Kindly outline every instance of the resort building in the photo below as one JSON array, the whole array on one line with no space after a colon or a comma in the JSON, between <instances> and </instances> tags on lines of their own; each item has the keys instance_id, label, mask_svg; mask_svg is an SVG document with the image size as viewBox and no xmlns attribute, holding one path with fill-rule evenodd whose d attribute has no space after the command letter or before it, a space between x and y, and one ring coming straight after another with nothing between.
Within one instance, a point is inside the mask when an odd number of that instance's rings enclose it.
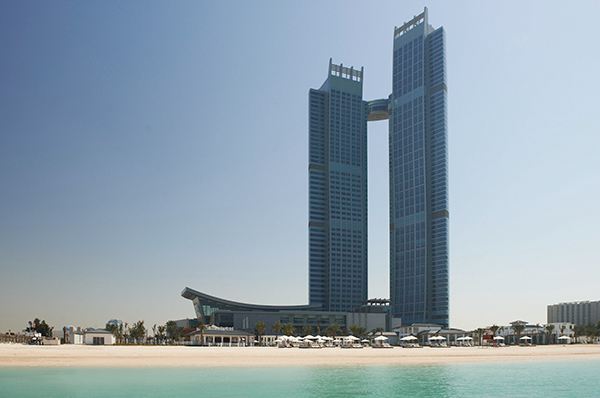
<instances>
[{"instance_id":1,"label":"resort building","mask_svg":"<svg viewBox=\"0 0 600 398\"><path fill-rule=\"evenodd\" d=\"M363 326L367 331L382 328L387 331L400 325L401 320L392 318L386 300L370 300L360 307L351 312L327 311L321 311L318 305L277 306L242 303L218 298L186 287L181 293L182 297L192 300L198 321L188 320L189 324L197 326L197 322L209 325L232 328L241 331L252 331L259 320L267 325L267 330L278 321L282 324L292 323L298 330L305 326L310 326L315 330L319 328L323 330L336 322L342 328L348 328L353 325Z\"/></svg>"},{"instance_id":2,"label":"resort building","mask_svg":"<svg viewBox=\"0 0 600 398\"><path fill-rule=\"evenodd\" d=\"M577 302L571 302L548 305L547 310L547 323L570 323L576 325L586 325L590 323L597 324L600 320L600 301L581 301Z\"/></svg>"},{"instance_id":3,"label":"resort building","mask_svg":"<svg viewBox=\"0 0 600 398\"><path fill-rule=\"evenodd\" d=\"M193 332L188 335L190 338L190 345L216 346L227 347L243 347L252 345L254 341L254 335L249 333L237 331L234 328L226 327L208 326L203 332L197 331Z\"/></svg>"}]
</instances>

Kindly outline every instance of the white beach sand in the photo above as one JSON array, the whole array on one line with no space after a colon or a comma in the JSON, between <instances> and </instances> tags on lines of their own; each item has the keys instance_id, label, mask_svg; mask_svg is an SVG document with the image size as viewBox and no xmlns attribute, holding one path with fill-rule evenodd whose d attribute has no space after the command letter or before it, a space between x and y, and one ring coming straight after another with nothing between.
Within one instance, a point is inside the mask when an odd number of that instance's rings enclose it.
<instances>
[{"instance_id":1,"label":"white beach sand","mask_svg":"<svg viewBox=\"0 0 600 398\"><path fill-rule=\"evenodd\" d=\"M153 367L202 366L276 366L363 365L401 365L473 362L487 362L529 360L557 360L600 359L600 345L564 345L489 348L469 347L436 348L348 349L335 348L313 349L254 347L240 348L234 347L142 346L95 346L73 345L51 346L32 346L13 344L0 344L0 366L149 366Z\"/></svg>"}]
</instances>

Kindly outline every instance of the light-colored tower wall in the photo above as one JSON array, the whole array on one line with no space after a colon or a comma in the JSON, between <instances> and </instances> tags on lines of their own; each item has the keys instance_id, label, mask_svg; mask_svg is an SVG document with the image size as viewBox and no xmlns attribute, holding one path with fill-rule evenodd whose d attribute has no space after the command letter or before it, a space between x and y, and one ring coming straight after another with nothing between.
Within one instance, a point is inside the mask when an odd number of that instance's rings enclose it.
<instances>
[{"instance_id":1,"label":"light-colored tower wall","mask_svg":"<svg viewBox=\"0 0 600 398\"><path fill-rule=\"evenodd\" d=\"M419 323L434 323L447 327L449 323L449 216L448 191L447 94L445 46L445 34L443 28L434 29L428 23L428 15L426 10L394 31L393 76L393 91L390 97L389 138L390 214L390 299L394 317L402 318L402 324Z\"/></svg>"},{"instance_id":2,"label":"light-colored tower wall","mask_svg":"<svg viewBox=\"0 0 600 398\"><path fill-rule=\"evenodd\" d=\"M597 324L600 320L600 301L583 301L579 302L572 302L555 304L547 306L547 323L571 323L575 325L586 325L590 323Z\"/></svg>"},{"instance_id":3,"label":"light-colored tower wall","mask_svg":"<svg viewBox=\"0 0 600 398\"><path fill-rule=\"evenodd\" d=\"M324 311L352 311L360 306L367 298L367 103L362 99L363 71L334 64L330 61L328 77L319 90L310 89L309 94L309 304L321 304Z\"/></svg>"}]
</instances>

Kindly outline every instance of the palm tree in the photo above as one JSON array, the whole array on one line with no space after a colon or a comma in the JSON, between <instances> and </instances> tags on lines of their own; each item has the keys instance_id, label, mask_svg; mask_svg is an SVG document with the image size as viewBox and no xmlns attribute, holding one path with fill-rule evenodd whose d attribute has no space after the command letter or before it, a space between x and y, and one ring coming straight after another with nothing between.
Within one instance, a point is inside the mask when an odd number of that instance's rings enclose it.
<instances>
[{"instance_id":1,"label":"palm tree","mask_svg":"<svg viewBox=\"0 0 600 398\"><path fill-rule=\"evenodd\" d=\"M123 325L123 333L125 345L129 343L129 331L128 324L126 321Z\"/></svg>"},{"instance_id":2,"label":"palm tree","mask_svg":"<svg viewBox=\"0 0 600 398\"><path fill-rule=\"evenodd\" d=\"M117 342L119 341L119 329L117 325L116 324L108 323L105 325L105 329L113 334L114 337Z\"/></svg>"},{"instance_id":3,"label":"palm tree","mask_svg":"<svg viewBox=\"0 0 600 398\"><path fill-rule=\"evenodd\" d=\"M204 345L203 334L206 331L207 327L204 323L200 322L197 328L200 333L200 337L201 345Z\"/></svg>"},{"instance_id":4,"label":"palm tree","mask_svg":"<svg viewBox=\"0 0 600 398\"><path fill-rule=\"evenodd\" d=\"M166 333L171 341L172 343L176 332L177 325L175 321L171 320L169 320L165 325L166 329Z\"/></svg>"},{"instance_id":5,"label":"palm tree","mask_svg":"<svg viewBox=\"0 0 600 398\"><path fill-rule=\"evenodd\" d=\"M315 335L317 335L317 337L320 333L320 328L317 324L317 326L315 326Z\"/></svg>"},{"instance_id":6,"label":"palm tree","mask_svg":"<svg viewBox=\"0 0 600 398\"><path fill-rule=\"evenodd\" d=\"M517 324L513 325L513 327L514 332L517 334L517 340L519 344L520 342L521 334L525 328L526 326L522 324Z\"/></svg>"},{"instance_id":7,"label":"palm tree","mask_svg":"<svg viewBox=\"0 0 600 398\"><path fill-rule=\"evenodd\" d=\"M146 329L144 325L144 320L139 320L141 321L136 322L130 330L131 336L137 343L137 344L141 344L141 342L146 333Z\"/></svg>"},{"instance_id":8,"label":"palm tree","mask_svg":"<svg viewBox=\"0 0 600 398\"><path fill-rule=\"evenodd\" d=\"M308 325L306 325L302 327L302 332L303 336L306 336L310 334L312 329L312 327Z\"/></svg>"},{"instance_id":9,"label":"palm tree","mask_svg":"<svg viewBox=\"0 0 600 398\"><path fill-rule=\"evenodd\" d=\"M495 324L489 328L493 335L493 337L495 337L497 332L500 327L497 325ZM496 341L494 338L493 344L494 342L494 346L496 346Z\"/></svg>"},{"instance_id":10,"label":"palm tree","mask_svg":"<svg viewBox=\"0 0 600 398\"><path fill-rule=\"evenodd\" d=\"M554 331L555 327L555 325L551 324L547 324L545 327L546 330L548 334L548 344L551 344L552 342L552 332Z\"/></svg>"},{"instance_id":11,"label":"palm tree","mask_svg":"<svg viewBox=\"0 0 600 398\"><path fill-rule=\"evenodd\" d=\"M158 339L159 345L163 341L165 336L166 330L166 326L162 325L157 327L158 335Z\"/></svg>"},{"instance_id":12,"label":"palm tree","mask_svg":"<svg viewBox=\"0 0 600 398\"><path fill-rule=\"evenodd\" d=\"M153 336L154 336L153 338L155 346L157 343L157 326L155 323L152 328L153 332Z\"/></svg>"},{"instance_id":13,"label":"palm tree","mask_svg":"<svg viewBox=\"0 0 600 398\"><path fill-rule=\"evenodd\" d=\"M277 321L275 324L271 325L270 329L274 331L275 333L276 340L278 339L278 335L280 331L281 331L283 326L280 322L281 321Z\"/></svg>"},{"instance_id":14,"label":"palm tree","mask_svg":"<svg viewBox=\"0 0 600 398\"><path fill-rule=\"evenodd\" d=\"M582 335L584 334L584 326L582 325L577 325L573 327L573 331L576 343L577 342L578 342L577 338Z\"/></svg>"},{"instance_id":15,"label":"palm tree","mask_svg":"<svg viewBox=\"0 0 600 398\"><path fill-rule=\"evenodd\" d=\"M293 324L291 323L287 323L282 326L282 331L284 335L290 336L295 334L295 328Z\"/></svg>"},{"instance_id":16,"label":"palm tree","mask_svg":"<svg viewBox=\"0 0 600 398\"><path fill-rule=\"evenodd\" d=\"M183 327L178 327L175 321L171 320L166 323L166 331L171 341L171 343L173 343L179 339L183 330Z\"/></svg>"},{"instance_id":17,"label":"palm tree","mask_svg":"<svg viewBox=\"0 0 600 398\"><path fill-rule=\"evenodd\" d=\"M542 325L539 323L537 323L536 326L536 344L540 344L539 343L538 339L539 341L540 328L542 328Z\"/></svg>"},{"instance_id":18,"label":"palm tree","mask_svg":"<svg viewBox=\"0 0 600 398\"><path fill-rule=\"evenodd\" d=\"M495 324L489 328L492 333L493 333L493 337L495 337L497 332L500 327L497 325Z\"/></svg>"},{"instance_id":19,"label":"palm tree","mask_svg":"<svg viewBox=\"0 0 600 398\"><path fill-rule=\"evenodd\" d=\"M255 323L255 329L259 339L259 345L263 344L262 343L262 335L265 331L266 329L266 325L264 322L260 321L259 321Z\"/></svg>"},{"instance_id":20,"label":"palm tree","mask_svg":"<svg viewBox=\"0 0 600 398\"><path fill-rule=\"evenodd\" d=\"M594 340L594 336L596 335L596 325L595 325L591 322L587 324L584 329L585 330L585 334L587 337L588 338L588 342L590 342L590 337L591 339L592 344Z\"/></svg>"},{"instance_id":21,"label":"palm tree","mask_svg":"<svg viewBox=\"0 0 600 398\"><path fill-rule=\"evenodd\" d=\"M479 346L482 346L482 337L485 331L484 329L480 328L479 328L474 331L478 336L478 340Z\"/></svg>"},{"instance_id":22,"label":"palm tree","mask_svg":"<svg viewBox=\"0 0 600 398\"><path fill-rule=\"evenodd\" d=\"M354 336L359 337L360 337L365 334L366 329L363 327L355 324L351 326L350 325L350 330Z\"/></svg>"},{"instance_id":23,"label":"palm tree","mask_svg":"<svg viewBox=\"0 0 600 398\"><path fill-rule=\"evenodd\" d=\"M340 332L341 330L338 323L336 321L335 323L327 327L326 332L327 333L333 338L335 338L336 334Z\"/></svg>"}]
</instances>

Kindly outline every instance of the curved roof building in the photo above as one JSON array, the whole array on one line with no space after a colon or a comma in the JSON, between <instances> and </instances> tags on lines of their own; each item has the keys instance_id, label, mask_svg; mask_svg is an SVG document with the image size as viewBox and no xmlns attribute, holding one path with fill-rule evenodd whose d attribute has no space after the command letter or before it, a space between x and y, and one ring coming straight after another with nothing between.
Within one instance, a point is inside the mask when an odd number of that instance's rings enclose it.
<instances>
[{"instance_id":1,"label":"curved roof building","mask_svg":"<svg viewBox=\"0 0 600 398\"><path fill-rule=\"evenodd\" d=\"M279 312L283 311L288 312L319 310L321 306L320 304L308 305L265 305L237 302L216 297L186 287L181 293L182 297L189 299L193 302L195 311L199 321L208 324L213 313L219 311L232 311L255 312Z\"/></svg>"}]
</instances>

